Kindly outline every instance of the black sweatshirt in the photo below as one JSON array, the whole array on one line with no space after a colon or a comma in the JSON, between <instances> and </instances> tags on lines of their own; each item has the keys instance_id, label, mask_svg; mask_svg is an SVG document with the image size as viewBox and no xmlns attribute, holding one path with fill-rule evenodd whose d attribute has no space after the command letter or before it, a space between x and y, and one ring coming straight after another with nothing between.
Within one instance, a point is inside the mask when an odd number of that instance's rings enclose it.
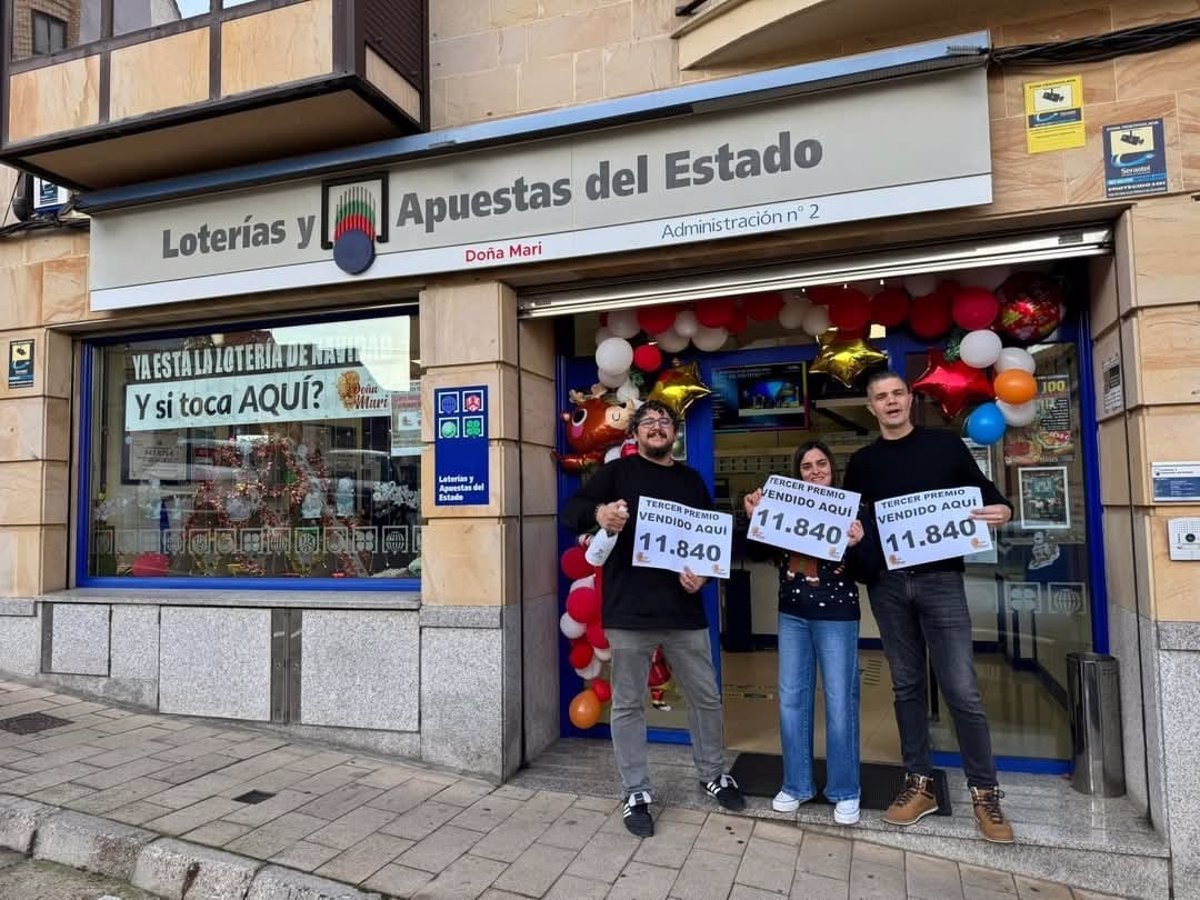
<instances>
[{"instance_id":1,"label":"black sweatshirt","mask_svg":"<svg viewBox=\"0 0 1200 900\"><path fill-rule=\"evenodd\" d=\"M874 502L881 500L925 491L972 486L980 487L983 505L999 504L1012 505L982 472L963 440L952 431L916 427L907 436L892 440L881 438L855 452L849 461L843 482L845 489L860 493L869 517L874 525ZM903 571L915 572L964 571L963 558L956 557L911 567ZM875 572L887 571L876 528L870 528L864 541L871 539Z\"/></svg>"},{"instance_id":2,"label":"black sweatshirt","mask_svg":"<svg viewBox=\"0 0 1200 900\"><path fill-rule=\"evenodd\" d=\"M713 509L713 504L707 486L695 470L681 463L663 466L636 455L611 461L599 469L563 507L559 519L565 527L581 533L596 529L595 509L599 504L626 500L630 517L603 569L602 621L605 628L646 630L655 629L697 629L708 627L701 596L687 593L680 584L679 573L660 569L632 566L632 556L639 498L645 496L674 502L698 509Z\"/></svg>"}]
</instances>

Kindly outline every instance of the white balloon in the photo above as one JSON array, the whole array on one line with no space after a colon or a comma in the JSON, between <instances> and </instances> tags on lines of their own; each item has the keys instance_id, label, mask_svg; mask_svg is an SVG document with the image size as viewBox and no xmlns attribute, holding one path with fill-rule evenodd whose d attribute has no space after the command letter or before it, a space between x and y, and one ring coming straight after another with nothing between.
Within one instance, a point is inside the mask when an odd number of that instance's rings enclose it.
<instances>
[{"instance_id":1,"label":"white balloon","mask_svg":"<svg viewBox=\"0 0 1200 900\"><path fill-rule=\"evenodd\" d=\"M612 659L612 655L611 648L594 648L594 659L604 663Z\"/></svg>"},{"instance_id":2,"label":"white balloon","mask_svg":"<svg viewBox=\"0 0 1200 900\"><path fill-rule=\"evenodd\" d=\"M698 349L707 352L713 352L721 349L725 344L728 338L728 331L724 328L709 328L701 326L692 338L692 341Z\"/></svg>"},{"instance_id":3,"label":"white balloon","mask_svg":"<svg viewBox=\"0 0 1200 900\"><path fill-rule=\"evenodd\" d=\"M623 404L630 400L636 400L640 399L640 393L638 387L632 381L627 378L625 382L618 387L616 394L618 400Z\"/></svg>"},{"instance_id":4,"label":"white balloon","mask_svg":"<svg viewBox=\"0 0 1200 900\"><path fill-rule=\"evenodd\" d=\"M616 389L626 382L628 378L628 369L621 372L612 372L605 369L598 369L598 381L607 388Z\"/></svg>"},{"instance_id":5,"label":"white balloon","mask_svg":"<svg viewBox=\"0 0 1200 900\"><path fill-rule=\"evenodd\" d=\"M1001 350L995 363L996 372L1012 369L1021 369L1031 374L1036 373L1036 360L1029 352L1021 348L1008 347Z\"/></svg>"},{"instance_id":6,"label":"white balloon","mask_svg":"<svg viewBox=\"0 0 1200 900\"><path fill-rule=\"evenodd\" d=\"M654 339L659 349L667 353L677 353L682 351L688 346L689 338L679 334L672 329L655 336Z\"/></svg>"},{"instance_id":7,"label":"white balloon","mask_svg":"<svg viewBox=\"0 0 1200 900\"><path fill-rule=\"evenodd\" d=\"M569 614L564 612L560 619L560 630L563 635L569 639L574 639L583 636L586 632L588 626L573 619Z\"/></svg>"},{"instance_id":8,"label":"white balloon","mask_svg":"<svg viewBox=\"0 0 1200 900\"><path fill-rule=\"evenodd\" d=\"M594 589L595 583L595 575L590 575L577 580L571 583L568 593L572 592L579 588L583 588Z\"/></svg>"},{"instance_id":9,"label":"white balloon","mask_svg":"<svg viewBox=\"0 0 1200 900\"><path fill-rule=\"evenodd\" d=\"M581 678L585 680L590 680L595 678L600 674L601 668L601 661L593 655L593 657L586 667L579 669L575 669L576 674Z\"/></svg>"},{"instance_id":10,"label":"white balloon","mask_svg":"<svg viewBox=\"0 0 1200 900\"><path fill-rule=\"evenodd\" d=\"M827 309L823 306L813 305L805 312L802 325L805 332L814 337L822 334L829 329L831 324Z\"/></svg>"},{"instance_id":11,"label":"white balloon","mask_svg":"<svg viewBox=\"0 0 1200 900\"><path fill-rule=\"evenodd\" d=\"M791 330L801 327L804 321L806 315L811 306L805 302L794 302L790 303L786 303L779 312L778 319L780 324L783 328Z\"/></svg>"},{"instance_id":12,"label":"white balloon","mask_svg":"<svg viewBox=\"0 0 1200 900\"><path fill-rule=\"evenodd\" d=\"M1001 338L990 330L977 330L967 333L961 340L959 351L961 359L968 365L977 369L983 369L995 363L1003 348Z\"/></svg>"},{"instance_id":13,"label":"white balloon","mask_svg":"<svg viewBox=\"0 0 1200 900\"><path fill-rule=\"evenodd\" d=\"M608 316L608 327L615 336L622 338L631 338L637 335L641 330L637 320L636 310L627 309L610 312Z\"/></svg>"},{"instance_id":14,"label":"white balloon","mask_svg":"<svg viewBox=\"0 0 1200 900\"><path fill-rule=\"evenodd\" d=\"M600 327L595 333L594 340L597 347L605 341L613 336L611 331L606 327Z\"/></svg>"},{"instance_id":15,"label":"white balloon","mask_svg":"<svg viewBox=\"0 0 1200 900\"><path fill-rule=\"evenodd\" d=\"M925 296L934 292L939 282L938 275L930 273L912 275L905 278L905 286L913 297Z\"/></svg>"},{"instance_id":16,"label":"white balloon","mask_svg":"<svg viewBox=\"0 0 1200 900\"><path fill-rule=\"evenodd\" d=\"M617 445L608 449L603 458L605 463L610 462L620 457L621 446Z\"/></svg>"},{"instance_id":17,"label":"white balloon","mask_svg":"<svg viewBox=\"0 0 1200 900\"><path fill-rule=\"evenodd\" d=\"M1031 400L1017 406L998 399L995 403L1003 415L1006 422L1009 426L1019 427L1029 425L1035 420L1037 413L1037 400Z\"/></svg>"},{"instance_id":18,"label":"white balloon","mask_svg":"<svg viewBox=\"0 0 1200 900\"><path fill-rule=\"evenodd\" d=\"M595 361L599 369L612 373L627 371L633 362L633 348L626 339L619 337L611 337L598 346L594 355Z\"/></svg>"},{"instance_id":19,"label":"white balloon","mask_svg":"<svg viewBox=\"0 0 1200 900\"><path fill-rule=\"evenodd\" d=\"M993 291L1001 285L1011 274L1010 267L1003 265L996 265L969 270L964 273L964 283L986 288Z\"/></svg>"},{"instance_id":20,"label":"white balloon","mask_svg":"<svg viewBox=\"0 0 1200 900\"><path fill-rule=\"evenodd\" d=\"M689 338L693 337L701 326L693 311L691 310L682 310L677 314L673 329L679 335Z\"/></svg>"}]
</instances>

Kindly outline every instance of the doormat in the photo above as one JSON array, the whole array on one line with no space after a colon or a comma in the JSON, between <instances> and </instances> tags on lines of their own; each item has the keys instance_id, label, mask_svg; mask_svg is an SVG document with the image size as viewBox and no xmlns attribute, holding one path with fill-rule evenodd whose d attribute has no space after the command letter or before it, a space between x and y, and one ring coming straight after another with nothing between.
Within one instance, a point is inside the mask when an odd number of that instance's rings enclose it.
<instances>
[{"instance_id":1,"label":"doormat","mask_svg":"<svg viewBox=\"0 0 1200 900\"><path fill-rule=\"evenodd\" d=\"M739 755L730 772L743 792L748 795L773 798L780 789L783 781L783 761L780 755L745 752ZM860 763L860 806L865 809L885 810L892 802L904 784L905 772L903 766L875 763ZM951 811L946 772L935 769L933 775L934 793L940 807L934 815L951 816ZM825 759L814 759L814 779L819 787L825 782L826 773ZM828 802L819 793L813 802Z\"/></svg>"}]
</instances>

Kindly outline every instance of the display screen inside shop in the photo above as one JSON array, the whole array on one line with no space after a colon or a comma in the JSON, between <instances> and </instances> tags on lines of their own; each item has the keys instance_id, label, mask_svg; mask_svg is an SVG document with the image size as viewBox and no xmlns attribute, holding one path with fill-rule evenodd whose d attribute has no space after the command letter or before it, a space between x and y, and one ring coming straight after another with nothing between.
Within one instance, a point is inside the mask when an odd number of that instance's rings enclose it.
<instances>
[{"instance_id":1,"label":"display screen inside shop","mask_svg":"<svg viewBox=\"0 0 1200 900\"><path fill-rule=\"evenodd\" d=\"M232 578L409 578L419 576L421 543L419 354L415 316L386 318L272 327L129 342L96 348L91 388L93 413L88 447L90 522L88 541L89 576Z\"/></svg>"}]
</instances>

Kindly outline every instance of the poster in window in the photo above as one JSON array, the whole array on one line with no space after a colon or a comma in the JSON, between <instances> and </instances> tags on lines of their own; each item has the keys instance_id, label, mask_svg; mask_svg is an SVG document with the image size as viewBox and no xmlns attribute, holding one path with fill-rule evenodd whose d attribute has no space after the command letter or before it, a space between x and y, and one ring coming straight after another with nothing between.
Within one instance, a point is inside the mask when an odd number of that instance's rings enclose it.
<instances>
[{"instance_id":1,"label":"poster in window","mask_svg":"<svg viewBox=\"0 0 1200 900\"><path fill-rule=\"evenodd\" d=\"M187 442L180 439L176 431L144 431L127 433L123 448L123 474L122 483L128 484L155 481L162 483L178 483L187 480Z\"/></svg>"},{"instance_id":2,"label":"poster in window","mask_svg":"<svg viewBox=\"0 0 1200 900\"><path fill-rule=\"evenodd\" d=\"M786 429L804 429L808 427L806 366L803 362L779 364L722 368L714 370L712 377L714 429L718 432L744 432Z\"/></svg>"},{"instance_id":3,"label":"poster in window","mask_svg":"<svg viewBox=\"0 0 1200 900\"><path fill-rule=\"evenodd\" d=\"M1036 418L1029 426L1008 428L1004 440L1005 465L1034 466L1050 463L1070 463L1074 458L1073 415L1072 411L1070 377L1065 374L1037 376L1038 391L1034 401L1036 405Z\"/></svg>"},{"instance_id":4,"label":"poster in window","mask_svg":"<svg viewBox=\"0 0 1200 900\"><path fill-rule=\"evenodd\" d=\"M1070 499L1066 466L1023 468L1018 470L1019 495L1021 526L1025 530L1042 529L1068 529L1070 525Z\"/></svg>"}]
</instances>

